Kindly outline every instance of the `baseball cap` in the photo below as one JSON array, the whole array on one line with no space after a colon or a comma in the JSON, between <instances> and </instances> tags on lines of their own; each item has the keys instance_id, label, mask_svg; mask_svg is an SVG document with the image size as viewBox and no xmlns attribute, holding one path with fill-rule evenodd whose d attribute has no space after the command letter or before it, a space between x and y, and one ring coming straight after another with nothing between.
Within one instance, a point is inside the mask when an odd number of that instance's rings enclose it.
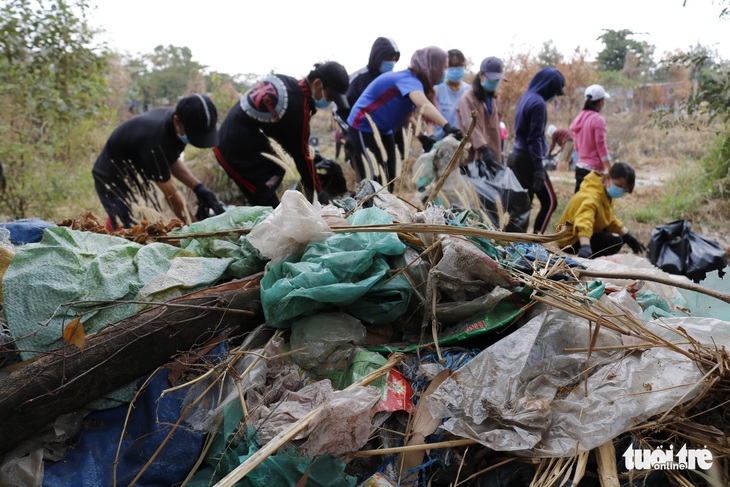
<instances>
[{"instance_id":1,"label":"baseball cap","mask_svg":"<svg viewBox=\"0 0 730 487\"><path fill-rule=\"evenodd\" d=\"M217 110L215 105L209 97L196 93L182 98L176 106L175 113L183 126L187 137L191 145L200 148L208 148L218 145L218 132L216 127L217 119Z\"/></svg>"},{"instance_id":2,"label":"baseball cap","mask_svg":"<svg viewBox=\"0 0 730 487\"><path fill-rule=\"evenodd\" d=\"M585 91L585 99L590 100L596 101L602 99L609 99L610 95L605 92L604 88L601 85L595 84L587 87Z\"/></svg>"},{"instance_id":3,"label":"baseball cap","mask_svg":"<svg viewBox=\"0 0 730 487\"><path fill-rule=\"evenodd\" d=\"M480 66L480 72L486 75L487 78L491 80L498 80L503 79L506 81L508 81L503 72L503 63L499 58L495 57L486 57L482 62Z\"/></svg>"},{"instance_id":4,"label":"baseball cap","mask_svg":"<svg viewBox=\"0 0 730 487\"><path fill-rule=\"evenodd\" d=\"M308 78L310 82L316 79L320 79L330 98L337 105L337 109L346 110L350 108L345 94L349 86L349 77L346 70L343 65L333 61L315 65L315 69L309 74Z\"/></svg>"}]
</instances>

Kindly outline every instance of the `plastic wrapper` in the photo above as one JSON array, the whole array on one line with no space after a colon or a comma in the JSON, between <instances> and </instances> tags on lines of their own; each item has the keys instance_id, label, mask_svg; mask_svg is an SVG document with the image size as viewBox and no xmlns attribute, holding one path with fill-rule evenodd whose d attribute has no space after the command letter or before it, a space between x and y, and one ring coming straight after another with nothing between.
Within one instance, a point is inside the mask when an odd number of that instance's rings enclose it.
<instances>
[{"instance_id":1,"label":"plastic wrapper","mask_svg":"<svg viewBox=\"0 0 730 487\"><path fill-rule=\"evenodd\" d=\"M247 239L262 255L268 258L273 262L277 262L291 256L301 254L309 243L324 239L333 234L324 219L320 216L319 209L309 203L303 195L297 191L288 190L283 194L280 205L268 217L253 228Z\"/></svg>"},{"instance_id":2,"label":"plastic wrapper","mask_svg":"<svg viewBox=\"0 0 730 487\"><path fill-rule=\"evenodd\" d=\"M492 449L532 457L563 457L590 450L612 439L636 424L692 398L700 392L702 373L691 359L661 346L628 355L622 351L594 350L590 359L591 366L585 383L586 351L565 353L565 349L587 349L590 340L588 323L562 311L551 311L537 316L520 329L485 350L440 386L428 400L432 415L446 419L443 428L456 435L473 439ZM622 345L622 335L602 328L594 347ZM660 322L646 324L653 330L679 342L682 337L671 327L688 321L680 321L668 326ZM727 333L717 321L706 334L716 333L721 342L727 341ZM622 305L629 302L624 292Z\"/></svg>"}]
</instances>

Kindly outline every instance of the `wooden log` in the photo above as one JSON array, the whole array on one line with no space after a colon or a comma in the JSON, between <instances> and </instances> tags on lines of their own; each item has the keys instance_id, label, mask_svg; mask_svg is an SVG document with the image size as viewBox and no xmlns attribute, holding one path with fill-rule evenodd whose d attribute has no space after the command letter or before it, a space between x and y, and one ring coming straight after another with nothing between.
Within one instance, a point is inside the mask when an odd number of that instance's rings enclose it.
<instances>
[{"instance_id":1,"label":"wooden log","mask_svg":"<svg viewBox=\"0 0 730 487\"><path fill-rule=\"evenodd\" d=\"M153 371L179 353L187 351L211 338L224 329L235 325L240 332L250 331L264 321L259 288L260 274L244 280L234 281L180 297L115 323L87 337L84 352L71 344L51 352L0 380L0 453L4 453L52 422L57 416L77 410L97 398Z\"/></svg>"}]
</instances>

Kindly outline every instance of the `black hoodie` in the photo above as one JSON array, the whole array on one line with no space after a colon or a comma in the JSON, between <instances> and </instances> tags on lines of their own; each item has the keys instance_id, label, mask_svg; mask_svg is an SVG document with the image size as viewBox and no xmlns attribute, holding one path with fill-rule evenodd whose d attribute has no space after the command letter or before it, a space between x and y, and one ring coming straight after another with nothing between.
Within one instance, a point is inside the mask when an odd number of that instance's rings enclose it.
<instances>
[{"instance_id":1,"label":"black hoodie","mask_svg":"<svg viewBox=\"0 0 730 487\"><path fill-rule=\"evenodd\" d=\"M350 77L350 83L346 95L350 107L354 106L357 100L368 85L381 74L380 68L382 61L394 55L400 58L400 52L396 44L391 38L379 37L373 42L367 66L353 73ZM338 109L337 115L343 120L347 120L349 113L343 113Z\"/></svg>"}]
</instances>

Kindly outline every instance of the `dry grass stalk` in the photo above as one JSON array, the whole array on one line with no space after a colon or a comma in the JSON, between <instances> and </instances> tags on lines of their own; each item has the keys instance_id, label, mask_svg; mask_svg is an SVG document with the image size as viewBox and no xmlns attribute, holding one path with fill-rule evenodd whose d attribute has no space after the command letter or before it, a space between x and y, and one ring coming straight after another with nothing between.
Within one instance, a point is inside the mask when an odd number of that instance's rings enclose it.
<instances>
[{"instance_id":1,"label":"dry grass stalk","mask_svg":"<svg viewBox=\"0 0 730 487\"><path fill-rule=\"evenodd\" d=\"M285 171L285 175L293 179L297 179L299 176L295 161L277 141L267 136L267 140L275 154L266 153L262 153L262 155L279 166Z\"/></svg>"},{"instance_id":2,"label":"dry grass stalk","mask_svg":"<svg viewBox=\"0 0 730 487\"><path fill-rule=\"evenodd\" d=\"M544 243L555 241L567 235L569 229L563 229L559 233L543 235L493 231L475 227L462 227L450 225L415 223L396 223L392 224L382 224L347 226L334 226L330 229L336 233L359 232L385 232L408 233L434 233L476 237L509 242Z\"/></svg>"},{"instance_id":3,"label":"dry grass stalk","mask_svg":"<svg viewBox=\"0 0 730 487\"><path fill-rule=\"evenodd\" d=\"M453 440L419 445L385 448L370 450L364 450L354 453L353 457L362 457L379 456L416 451L424 451L445 448L452 448L470 445L477 443L475 440L469 439L463 439L459 440Z\"/></svg>"},{"instance_id":4,"label":"dry grass stalk","mask_svg":"<svg viewBox=\"0 0 730 487\"><path fill-rule=\"evenodd\" d=\"M363 112L370 126L373 130L373 135L377 146L380 152L382 162L387 160L387 152L385 148L378 128L371 117L369 113Z\"/></svg>"},{"instance_id":5,"label":"dry grass stalk","mask_svg":"<svg viewBox=\"0 0 730 487\"><path fill-rule=\"evenodd\" d=\"M597 469L600 483L602 487L620 487L617 468L615 450L612 440L601 445L595 450L597 462Z\"/></svg>"},{"instance_id":6,"label":"dry grass stalk","mask_svg":"<svg viewBox=\"0 0 730 487\"><path fill-rule=\"evenodd\" d=\"M291 426L280 433L215 485L215 487L231 487L242 479L268 457L272 455L307 427L316 416L329 405L330 401L325 402L291 425ZM363 377L349 386L345 390L368 385L389 373L392 368L402 361L404 355L398 354L392 354L384 366L373 372Z\"/></svg>"}]
</instances>

